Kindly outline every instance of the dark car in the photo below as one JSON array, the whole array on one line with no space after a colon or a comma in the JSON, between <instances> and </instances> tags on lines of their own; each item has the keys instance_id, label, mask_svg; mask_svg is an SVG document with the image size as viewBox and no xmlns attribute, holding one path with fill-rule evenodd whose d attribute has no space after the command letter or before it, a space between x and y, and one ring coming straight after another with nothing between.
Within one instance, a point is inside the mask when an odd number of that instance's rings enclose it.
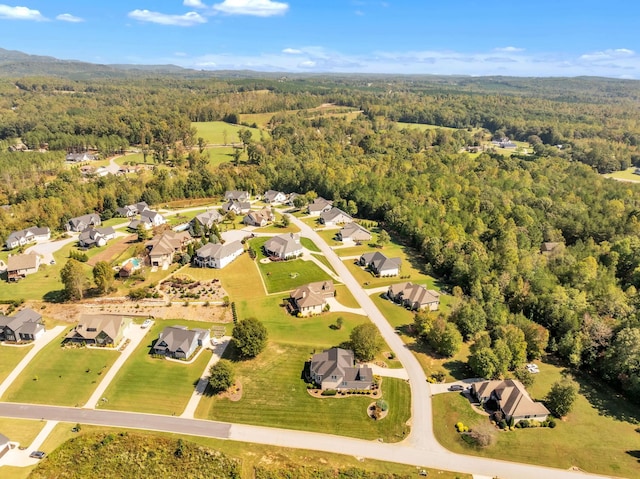
<instances>
[{"instance_id":1,"label":"dark car","mask_svg":"<svg viewBox=\"0 0 640 479\"><path fill-rule=\"evenodd\" d=\"M29 457L39 459L41 459L45 457L46 453L42 451L34 451L30 453Z\"/></svg>"},{"instance_id":2,"label":"dark car","mask_svg":"<svg viewBox=\"0 0 640 479\"><path fill-rule=\"evenodd\" d=\"M463 391L464 389L465 388L461 385L453 384L455 385L451 385L448 389L450 391Z\"/></svg>"}]
</instances>

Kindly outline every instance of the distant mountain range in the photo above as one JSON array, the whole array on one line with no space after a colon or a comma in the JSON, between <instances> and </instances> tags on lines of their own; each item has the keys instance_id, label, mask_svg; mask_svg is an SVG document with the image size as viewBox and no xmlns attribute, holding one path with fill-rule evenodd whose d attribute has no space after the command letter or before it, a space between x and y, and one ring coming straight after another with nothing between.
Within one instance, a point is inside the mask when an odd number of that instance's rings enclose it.
<instances>
[{"instance_id":1,"label":"distant mountain range","mask_svg":"<svg viewBox=\"0 0 640 479\"><path fill-rule=\"evenodd\" d=\"M73 60L63 60L47 56L30 55L19 51L8 50L0 48L0 76L5 77L28 76L55 76L78 79L93 77L116 77L146 75L150 73L191 76L202 76L202 72L187 69L174 65L110 65L96 64Z\"/></svg>"}]
</instances>

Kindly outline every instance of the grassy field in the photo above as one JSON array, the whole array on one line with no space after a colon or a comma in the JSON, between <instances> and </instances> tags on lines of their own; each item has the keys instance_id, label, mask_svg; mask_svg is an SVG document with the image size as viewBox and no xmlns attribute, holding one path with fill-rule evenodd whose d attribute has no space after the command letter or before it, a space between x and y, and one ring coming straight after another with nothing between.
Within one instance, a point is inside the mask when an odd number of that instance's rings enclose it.
<instances>
[{"instance_id":1,"label":"grassy field","mask_svg":"<svg viewBox=\"0 0 640 479\"><path fill-rule=\"evenodd\" d=\"M300 241L303 247L307 249L312 252L315 252L320 253L321 251L320 249L311 239L307 238L301 238Z\"/></svg>"},{"instance_id":2,"label":"grassy field","mask_svg":"<svg viewBox=\"0 0 640 479\"><path fill-rule=\"evenodd\" d=\"M293 115L300 114L307 118L326 117L345 117L350 120L359 116L361 112L352 108L332 105L322 105L318 107L301 110L289 110L282 112L278 112L277 114L286 114ZM240 114L241 123L254 124L261 128L266 128L270 120L276 113L258 113L254 114Z\"/></svg>"},{"instance_id":3,"label":"grassy field","mask_svg":"<svg viewBox=\"0 0 640 479\"><path fill-rule=\"evenodd\" d=\"M61 348L60 343L66 331L40 351L13 383L2 397L3 401L14 402L22 402L68 406L81 406L86 402L102 378L102 374L106 373L118 357L119 353L113 350L106 350L82 348Z\"/></svg>"},{"instance_id":4,"label":"grassy field","mask_svg":"<svg viewBox=\"0 0 640 479\"><path fill-rule=\"evenodd\" d=\"M41 300L47 298L49 293L63 290L63 285L60 279L60 272L68 260L69 251L76 246L72 243L64 246L53 255L56 262L54 265L41 265L38 272L31 275L16 283L4 283L0 289L0 300L14 300L19 298L29 300ZM91 271L91 267L85 264L84 267L88 281L92 281Z\"/></svg>"},{"instance_id":5,"label":"grassy field","mask_svg":"<svg viewBox=\"0 0 640 479\"><path fill-rule=\"evenodd\" d=\"M454 424L460 420L471 427L487 420L486 416L475 413L464 398L457 394L434 395L433 408L435 434L442 445L455 452L550 466L565 469L574 466L589 472L630 478L638 476L639 468L637 454L639 442L636 424L630 423L631 418L640 419L640 409L631 405L605 385L579 379L580 393L571 412L565 420L558 421L555 429L539 428L502 432L496 431L497 439L496 444L486 449L471 448L464 443L454 429ZM544 397L554 382L562 378L563 369L552 364L540 363L540 371L530 392L533 397L539 399Z\"/></svg>"},{"instance_id":6,"label":"grassy field","mask_svg":"<svg viewBox=\"0 0 640 479\"><path fill-rule=\"evenodd\" d=\"M316 399L310 396L301 377L304 363L316 349L307 347L272 343L257 359L235 363L237 378L243 386L242 400L236 402L216 397L202 397L195 417L217 420L321 432L368 439L382 438L386 442L396 442L402 440L409 429L406 423L410 414L410 392L408 384L404 381L385 378L382 385L384 399L389 403L389 414L382 422L368 419L366 409L373 399L365 397L333 398Z\"/></svg>"},{"instance_id":7,"label":"grassy field","mask_svg":"<svg viewBox=\"0 0 640 479\"><path fill-rule=\"evenodd\" d=\"M9 375L14 368L24 357L31 350L32 346L22 347L4 346L0 346L0 383Z\"/></svg>"},{"instance_id":8,"label":"grassy field","mask_svg":"<svg viewBox=\"0 0 640 479\"><path fill-rule=\"evenodd\" d=\"M149 354L152 343L165 327L177 324L185 324L184 320L157 320L136 350L122 368L107 389L104 395L108 401L99 407L105 409L124 410L162 414L181 414L190 399L195 386L211 356L211 352L203 351L194 363L189 364L153 358ZM189 321L187 325L191 328L210 328L212 323L201 323Z\"/></svg>"},{"instance_id":9,"label":"grassy field","mask_svg":"<svg viewBox=\"0 0 640 479\"><path fill-rule=\"evenodd\" d=\"M241 479L255 479L255 466L274 468L281 467L290 470L293 466L328 465L332 468L356 468L383 474L402 474L412 476L416 474L416 467L329 453L299 449L283 448L193 436L187 436L188 440L209 448L223 452L242 461ZM66 441L79 435L70 431L76 424L64 423L58 423L41 448L49 454ZM4 479L25 479L34 467L18 468L4 466L0 468L0 476ZM102 432L118 434L128 429L82 425L81 435ZM472 476L425 468L429 472L429 476L441 479L471 479ZM176 440L185 437L181 435L139 430L131 430L137 433L155 437L164 437Z\"/></svg>"},{"instance_id":10,"label":"grassy field","mask_svg":"<svg viewBox=\"0 0 640 479\"><path fill-rule=\"evenodd\" d=\"M234 153L234 147L216 147L206 149L206 154L209 158L209 164L213 166L217 166L221 164L230 162L234 160L233 151ZM235 142L237 139L237 134L234 140Z\"/></svg>"},{"instance_id":11,"label":"grassy field","mask_svg":"<svg viewBox=\"0 0 640 479\"><path fill-rule=\"evenodd\" d=\"M15 419L11 418L4 418L0 417L0 430L4 435L8 437L10 441L17 442L22 446L29 446L44 426L44 423L38 420ZM1 474L0 472L0 477L5 477Z\"/></svg>"},{"instance_id":12,"label":"grassy field","mask_svg":"<svg viewBox=\"0 0 640 479\"><path fill-rule=\"evenodd\" d=\"M331 271L335 274L336 274L336 272L334 268L324 255L320 253L312 253L312 256L322 263L325 266Z\"/></svg>"},{"instance_id":13,"label":"grassy field","mask_svg":"<svg viewBox=\"0 0 640 479\"><path fill-rule=\"evenodd\" d=\"M627 180L635 182L640 182L640 175L634 174L636 167L632 167L625 170L613 172L613 173L602 175L607 178L620 179Z\"/></svg>"},{"instance_id":14,"label":"grassy field","mask_svg":"<svg viewBox=\"0 0 640 479\"><path fill-rule=\"evenodd\" d=\"M239 130L244 129L251 131L253 139L260 139L261 130L254 128L250 128L239 125L235 125L219 121L214 121L212 122L195 122L191 125L196 127L197 131L196 137L202 137L209 144L225 144L229 145L233 143L240 143L238 135ZM267 135L266 131L261 133Z\"/></svg>"},{"instance_id":15,"label":"grassy field","mask_svg":"<svg viewBox=\"0 0 640 479\"><path fill-rule=\"evenodd\" d=\"M269 238L258 238L251 241L251 245L257 253L256 265L257 264L269 294L287 291L294 289L300 286L312 282L332 279L313 262L299 259L277 262L262 263L260 260L265 258L262 247Z\"/></svg>"},{"instance_id":16,"label":"grassy field","mask_svg":"<svg viewBox=\"0 0 640 479\"><path fill-rule=\"evenodd\" d=\"M452 131L456 131L458 129L454 128L441 126L429 124L411 123L403 122L395 122L395 123L399 129L409 128L410 129L418 129L422 131L441 129L446 130Z\"/></svg>"}]
</instances>

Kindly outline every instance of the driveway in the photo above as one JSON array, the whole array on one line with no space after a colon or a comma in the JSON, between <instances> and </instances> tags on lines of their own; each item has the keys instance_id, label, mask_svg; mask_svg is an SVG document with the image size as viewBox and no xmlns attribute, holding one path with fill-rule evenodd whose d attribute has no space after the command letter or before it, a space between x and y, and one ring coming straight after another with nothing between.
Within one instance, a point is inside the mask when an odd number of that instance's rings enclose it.
<instances>
[{"instance_id":1,"label":"driveway","mask_svg":"<svg viewBox=\"0 0 640 479\"><path fill-rule=\"evenodd\" d=\"M54 259L53 254L66 245L77 241L78 233L69 233L72 237L54 241L49 241L36 244L26 249L24 253L29 253L34 252L43 257L43 264L51 264Z\"/></svg>"},{"instance_id":2,"label":"driveway","mask_svg":"<svg viewBox=\"0 0 640 479\"><path fill-rule=\"evenodd\" d=\"M449 388L454 385L458 385L463 387L465 389L470 388L473 383L484 381L486 379L480 378L471 378L453 382L445 383L430 384L432 395L450 392Z\"/></svg>"}]
</instances>

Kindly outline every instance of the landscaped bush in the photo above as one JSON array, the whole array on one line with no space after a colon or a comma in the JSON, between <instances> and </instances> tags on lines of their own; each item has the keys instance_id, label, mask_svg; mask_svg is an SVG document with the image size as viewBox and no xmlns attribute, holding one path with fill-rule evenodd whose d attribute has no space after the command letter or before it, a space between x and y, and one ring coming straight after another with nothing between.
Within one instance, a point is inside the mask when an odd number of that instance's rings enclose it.
<instances>
[{"instance_id":1,"label":"landscaped bush","mask_svg":"<svg viewBox=\"0 0 640 479\"><path fill-rule=\"evenodd\" d=\"M321 394L323 396L335 396L337 393L338 392L334 389L325 389L327 390L323 390Z\"/></svg>"}]
</instances>

